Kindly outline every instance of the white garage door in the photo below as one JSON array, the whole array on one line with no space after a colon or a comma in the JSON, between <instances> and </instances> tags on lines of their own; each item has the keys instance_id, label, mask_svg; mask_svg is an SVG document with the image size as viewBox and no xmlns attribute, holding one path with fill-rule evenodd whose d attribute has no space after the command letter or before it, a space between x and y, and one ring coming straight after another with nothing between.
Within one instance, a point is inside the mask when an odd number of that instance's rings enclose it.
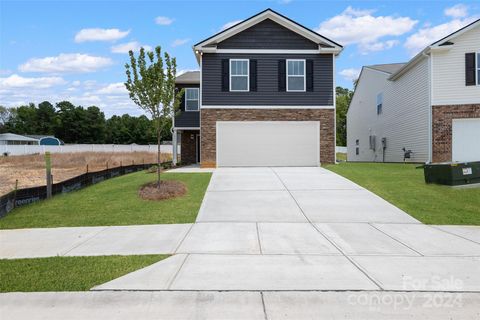
<instances>
[{"instance_id":1,"label":"white garage door","mask_svg":"<svg viewBox=\"0 0 480 320\"><path fill-rule=\"evenodd\" d=\"M454 119L452 123L452 161L464 162L469 161L480 161L480 118L474 118L470 119Z\"/></svg>"},{"instance_id":2,"label":"white garage door","mask_svg":"<svg viewBox=\"0 0 480 320\"><path fill-rule=\"evenodd\" d=\"M317 121L258 121L250 122L244 121L236 122L227 122L219 121L217 124L217 166L318 166L320 162L319 158L320 138L320 123Z\"/></svg>"}]
</instances>

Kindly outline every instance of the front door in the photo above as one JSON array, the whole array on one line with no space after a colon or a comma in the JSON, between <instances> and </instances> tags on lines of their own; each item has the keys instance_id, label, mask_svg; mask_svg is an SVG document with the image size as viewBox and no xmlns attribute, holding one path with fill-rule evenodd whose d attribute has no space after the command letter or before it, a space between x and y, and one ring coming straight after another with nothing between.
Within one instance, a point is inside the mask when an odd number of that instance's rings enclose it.
<instances>
[{"instance_id":1,"label":"front door","mask_svg":"<svg viewBox=\"0 0 480 320\"><path fill-rule=\"evenodd\" d=\"M200 163L200 135L198 134L196 134L196 162L199 163Z\"/></svg>"}]
</instances>

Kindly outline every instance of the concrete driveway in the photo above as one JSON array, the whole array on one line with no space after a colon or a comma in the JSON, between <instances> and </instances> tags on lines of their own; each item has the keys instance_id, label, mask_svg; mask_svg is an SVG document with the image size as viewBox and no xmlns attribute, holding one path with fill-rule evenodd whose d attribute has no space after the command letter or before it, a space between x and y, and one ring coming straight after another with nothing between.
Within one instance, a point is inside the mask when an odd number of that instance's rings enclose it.
<instances>
[{"instance_id":1,"label":"concrete driveway","mask_svg":"<svg viewBox=\"0 0 480 320\"><path fill-rule=\"evenodd\" d=\"M178 246L173 257L94 288L94 290L231 290L253 291L274 290L396 290L419 291L480 291L480 243L475 241L480 229L460 235L422 224L398 208L347 179L322 168L221 168L214 172L196 222ZM449 282L437 282L432 279L448 279L452 277L462 284L455 287Z\"/></svg>"},{"instance_id":2,"label":"concrete driveway","mask_svg":"<svg viewBox=\"0 0 480 320\"><path fill-rule=\"evenodd\" d=\"M316 222L320 223L339 222L419 223L419 222L384 200L347 179L325 169L316 167L303 167L295 168L218 168L213 175L196 222Z\"/></svg>"}]
</instances>

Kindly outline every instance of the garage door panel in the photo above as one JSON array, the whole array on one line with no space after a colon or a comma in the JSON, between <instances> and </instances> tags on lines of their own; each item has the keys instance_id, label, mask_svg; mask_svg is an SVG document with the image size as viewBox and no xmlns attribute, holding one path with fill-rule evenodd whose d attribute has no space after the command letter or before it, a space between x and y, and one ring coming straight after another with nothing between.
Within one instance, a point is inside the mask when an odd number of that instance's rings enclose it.
<instances>
[{"instance_id":1,"label":"garage door panel","mask_svg":"<svg viewBox=\"0 0 480 320\"><path fill-rule=\"evenodd\" d=\"M264 121L252 122L242 121L244 122L217 122L217 162L218 166L315 166L319 165L319 150L320 138L319 127L320 125L318 121L276 121L268 122Z\"/></svg>"},{"instance_id":2,"label":"garage door panel","mask_svg":"<svg viewBox=\"0 0 480 320\"><path fill-rule=\"evenodd\" d=\"M480 161L480 118L472 118L470 119L453 119L452 124L452 161L463 162Z\"/></svg>"}]
</instances>

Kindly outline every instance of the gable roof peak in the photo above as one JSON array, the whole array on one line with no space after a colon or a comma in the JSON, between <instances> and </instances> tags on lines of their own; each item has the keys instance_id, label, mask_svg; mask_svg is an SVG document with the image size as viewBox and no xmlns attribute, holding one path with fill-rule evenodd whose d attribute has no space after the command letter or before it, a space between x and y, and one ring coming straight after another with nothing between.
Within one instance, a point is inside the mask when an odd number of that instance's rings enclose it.
<instances>
[{"instance_id":1,"label":"gable roof peak","mask_svg":"<svg viewBox=\"0 0 480 320\"><path fill-rule=\"evenodd\" d=\"M206 47L216 46L216 44L257 24L267 19L269 19L298 34L320 45L331 47L337 52L334 53L338 54L343 48L341 45L323 36L312 30L269 8L268 8L226 29L221 31L206 39L194 45L194 51L201 51Z\"/></svg>"}]
</instances>

